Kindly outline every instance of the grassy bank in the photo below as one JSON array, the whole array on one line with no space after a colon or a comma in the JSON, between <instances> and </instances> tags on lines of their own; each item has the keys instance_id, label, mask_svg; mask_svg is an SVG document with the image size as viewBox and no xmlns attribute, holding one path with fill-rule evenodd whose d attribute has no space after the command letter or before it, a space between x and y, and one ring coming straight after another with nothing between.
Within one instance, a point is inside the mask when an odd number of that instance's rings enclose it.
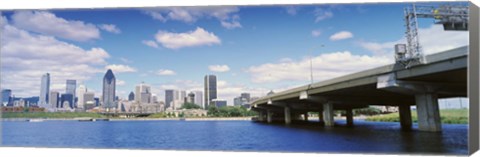
<instances>
[{"instance_id":1,"label":"grassy bank","mask_svg":"<svg viewBox=\"0 0 480 157\"><path fill-rule=\"evenodd\" d=\"M447 109L443 110L440 110L440 112L441 122L447 124L468 124L468 110L466 109ZM399 113L391 113L389 114L379 115L367 117L365 120L367 121L371 121L392 122L399 122ZM418 120L416 111L412 111L412 121L416 123Z\"/></svg>"},{"instance_id":2,"label":"grassy bank","mask_svg":"<svg viewBox=\"0 0 480 157\"><path fill-rule=\"evenodd\" d=\"M106 117L100 114L95 113L79 112L26 112L20 113L4 112L6 113L1 113L2 116L0 117L5 118L77 118L81 117L100 118L106 118Z\"/></svg>"}]
</instances>

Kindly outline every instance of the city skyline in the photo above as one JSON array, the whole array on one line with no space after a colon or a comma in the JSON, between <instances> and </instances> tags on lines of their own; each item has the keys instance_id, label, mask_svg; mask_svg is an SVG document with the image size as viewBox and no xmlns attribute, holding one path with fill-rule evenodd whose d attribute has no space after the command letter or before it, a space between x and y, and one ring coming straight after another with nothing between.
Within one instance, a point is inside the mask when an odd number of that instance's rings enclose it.
<instances>
[{"instance_id":1,"label":"city skyline","mask_svg":"<svg viewBox=\"0 0 480 157\"><path fill-rule=\"evenodd\" d=\"M62 91L66 88L65 81L71 79L85 85L97 96L102 96L102 76L106 69L112 69L117 77L116 94L125 99L138 83L145 81L152 86L152 91L160 98L164 98L164 90L169 89L192 91L204 91L202 78L206 75L213 74L217 76L218 98L227 100L229 105L233 104L233 99L246 91L253 96L262 96L271 90L276 92L289 88L310 83L309 60L311 55L314 67L313 74L315 82L386 64L393 63L393 45L404 41L403 22L403 8L411 4L404 3L394 4L382 4L316 5L237 7L193 7L138 9L119 9L90 11L84 10L16 11L4 11L1 15L0 25L5 43L2 44L2 88L11 89L17 97L39 96L40 87L38 79L45 73L51 73L51 90ZM444 50L468 44L468 32L446 32L428 20L419 20L420 34L430 34L420 39L426 53ZM54 24L51 28L36 27L35 23L40 21ZM191 41L177 42L185 36L202 39L202 42ZM127 20L122 21L111 17L121 13ZM442 42L432 42L446 36L451 37ZM186 16L179 17L178 11L184 11ZM368 20L369 26L358 25ZM39 49L35 51L22 47L33 47ZM55 25L66 26L61 29ZM52 47L60 48L53 51Z\"/></svg>"}]
</instances>

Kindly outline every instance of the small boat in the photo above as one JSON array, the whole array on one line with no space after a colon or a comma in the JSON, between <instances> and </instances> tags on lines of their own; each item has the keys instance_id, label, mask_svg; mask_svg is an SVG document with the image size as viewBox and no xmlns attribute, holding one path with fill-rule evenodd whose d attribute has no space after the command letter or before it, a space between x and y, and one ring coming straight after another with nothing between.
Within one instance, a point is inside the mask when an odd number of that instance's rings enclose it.
<instances>
[{"instance_id":1,"label":"small boat","mask_svg":"<svg viewBox=\"0 0 480 157\"><path fill-rule=\"evenodd\" d=\"M81 122L85 122L94 121L94 119L80 119L77 121Z\"/></svg>"},{"instance_id":2,"label":"small boat","mask_svg":"<svg viewBox=\"0 0 480 157\"><path fill-rule=\"evenodd\" d=\"M103 118L105 119L94 119L94 121L109 121L109 119L107 118Z\"/></svg>"},{"instance_id":3,"label":"small boat","mask_svg":"<svg viewBox=\"0 0 480 157\"><path fill-rule=\"evenodd\" d=\"M26 121L30 122L42 122L45 120L41 119L30 119Z\"/></svg>"}]
</instances>

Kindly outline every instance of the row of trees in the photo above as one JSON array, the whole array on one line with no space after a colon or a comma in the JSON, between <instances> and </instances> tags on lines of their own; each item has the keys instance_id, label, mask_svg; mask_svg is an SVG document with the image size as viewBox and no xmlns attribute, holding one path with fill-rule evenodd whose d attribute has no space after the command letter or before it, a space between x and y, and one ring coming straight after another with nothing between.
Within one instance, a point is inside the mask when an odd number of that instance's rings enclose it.
<instances>
[{"instance_id":1,"label":"row of trees","mask_svg":"<svg viewBox=\"0 0 480 157\"><path fill-rule=\"evenodd\" d=\"M250 111L243 107L239 106L226 106L218 108L214 106L210 106L208 109L207 115L211 117L238 117L255 116L256 114L256 112Z\"/></svg>"}]
</instances>

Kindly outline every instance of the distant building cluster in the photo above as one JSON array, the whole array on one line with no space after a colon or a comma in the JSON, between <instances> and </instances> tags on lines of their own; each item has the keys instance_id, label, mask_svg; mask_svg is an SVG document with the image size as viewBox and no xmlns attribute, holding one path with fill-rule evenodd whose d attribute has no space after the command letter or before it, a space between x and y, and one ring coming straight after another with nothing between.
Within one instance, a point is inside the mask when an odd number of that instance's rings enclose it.
<instances>
[{"instance_id":1,"label":"distant building cluster","mask_svg":"<svg viewBox=\"0 0 480 157\"><path fill-rule=\"evenodd\" d=\"M221 107L227 106L227 101L217 97L217 77L214 75L206 75L204 78L204 91L194 90L190 91L174 89L165 89L165 101L160 101L156 94L152 93L152 87L144 82L137 85L134 90L129 93L127 99L120 99L116 94L116 78L112 70L108 69L103 78L102 95L96 96L94 92L89 91L86 85L77 83L77 80L71 79L66 80L65 92L50 89L51 76L48 72L41 76L39 97L23 98L15 98L10 89L3 89L1 94L2 106L13 107L36 107L48 112L111 112L154 113L161 112L178 113L177 111L181 110L183 105L187 103L200 106L200 110L207 110L210 106ZM255 97L251 98L249 93L241 93L239 97L234 98L234 106L238 106L249 107L249 102L255 99ZM197 110L193 110L191 115L205 115L206 113ZM10 111L15 109L7 109Z\"/></svg>"}]
</instances>

